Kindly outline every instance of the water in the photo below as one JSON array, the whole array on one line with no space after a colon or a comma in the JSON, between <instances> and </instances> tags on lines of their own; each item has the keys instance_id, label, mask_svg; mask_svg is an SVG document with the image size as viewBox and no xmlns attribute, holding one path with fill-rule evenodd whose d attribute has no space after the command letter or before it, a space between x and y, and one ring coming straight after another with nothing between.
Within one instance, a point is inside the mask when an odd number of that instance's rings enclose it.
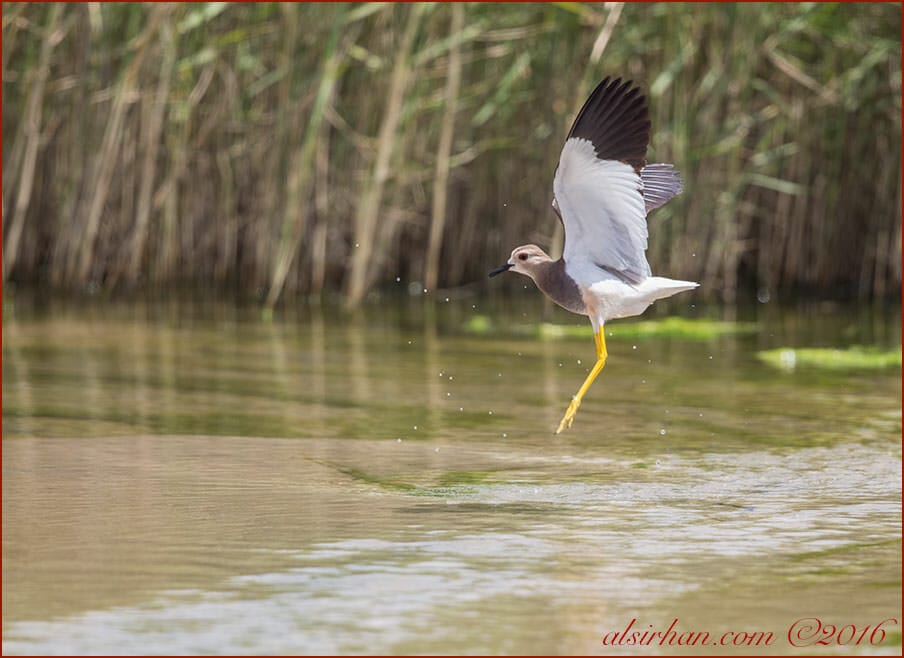
<instances>
[{"instance_id":1,"label":"water","mask_svg":"<svg viewBox=\"0 0 904 658\"><path fill-rule=\"evenodd\" d=\"M351 318L329 308L299 306L263 323L257 310L228 303L39 303L21 294L5 301L3 335L3 653L761 653L814 652L899 653L901 641L901 372L776 372L755 359L756 350L784 346L898 345L900 312L830 307L758 308L756 333L702 342L663 338L609 341L610 362L587 396L570 431L551 434L593 360L592 339L554 341L503 331L475 337L463 329L477 312L505 330L541 319L544 311L531 297L493 305L469 298L434 304L406 301L375 306ZM884 643L843 639L800 631L801 645L829 637L829 644L796 649L788 643L788 628L805 616L857 630L883 622ZM624 630L635 619L633 630L708 631L702 647L602 645L604 635ZM712 646L724 633L773 632L772 642L755 647ZM702 311L677 304L670 310L686 315ZM556 321L580 321L555 311Z\"/></svg>"}]
</instances>

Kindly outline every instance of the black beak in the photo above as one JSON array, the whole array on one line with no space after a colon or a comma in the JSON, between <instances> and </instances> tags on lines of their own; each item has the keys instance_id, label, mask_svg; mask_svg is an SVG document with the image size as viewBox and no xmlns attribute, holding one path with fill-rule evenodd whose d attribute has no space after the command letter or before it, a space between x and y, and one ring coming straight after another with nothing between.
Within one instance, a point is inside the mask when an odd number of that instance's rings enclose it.
<instances>
[{"instance_id":1,"label":"black beak","mask_svg":"<svg viewBox=\"0 0 904 658\"><path fill-rule=\"evenodd\" d=\"M513 267L513 264L507 263L495 269L489 273L489 277L493 277L502 273Z\"/></svg>"}]
</instances>

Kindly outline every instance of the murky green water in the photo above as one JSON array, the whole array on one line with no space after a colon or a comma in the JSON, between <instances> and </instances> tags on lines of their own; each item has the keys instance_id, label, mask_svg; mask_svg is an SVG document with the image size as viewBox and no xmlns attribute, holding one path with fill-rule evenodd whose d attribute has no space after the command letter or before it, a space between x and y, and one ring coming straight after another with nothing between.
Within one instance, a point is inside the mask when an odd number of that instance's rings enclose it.
<instances>
[{"instance_id":1,"label":"murky green water","mask_svg":"<svg viewBox=\"0 0 904 658\"><path fill-rule=\"evenodd\" d=\"M817 306L781 310L770 304L741 315L758 324L754 333L701 342L666 338L609 341L610 361L566 434L551 434L593 359L593 340L541 340L505 330L544 316L533 296L493 306L468 298L430 304L408 301L372 307L350 319L335 310L301 306L262 323L257 311L223 303L59 303L39 305L21 295L5 300L3 331L3 653L628 653L901 652L901 371L824 372L814 368L782 373L755 359L756 350L787 346L898 345L901 311ZM860 630L888 619L884 644L819 635L829 645L796 649L788 644L788 627L805 616ZM602 646L604 634L623 630L634 619L634 630L708 631L704 646ZM768 647L714 647L723 632L773 632ZM478 312L503 330L476 337L463 330ZM670 310L683 315L711 312L686 303ZM553 321L580 322L579 318L555 311Z\"/></svg>"}]
</instances>

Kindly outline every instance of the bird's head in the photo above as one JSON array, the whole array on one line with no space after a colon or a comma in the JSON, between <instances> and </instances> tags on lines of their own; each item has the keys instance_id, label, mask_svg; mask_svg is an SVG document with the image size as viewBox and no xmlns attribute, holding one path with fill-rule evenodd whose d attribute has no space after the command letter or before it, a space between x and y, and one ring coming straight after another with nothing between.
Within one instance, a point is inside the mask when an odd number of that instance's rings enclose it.
<instances>
[{"instance_id":1,"label":"bird's head","mask_svg":"<svg viewBox=\"0 0 904 658\"><path fill-rule=\"evenodd\" d=\"M552 260L542 249L535 245L530 244L517 247L512 252L508 262L489 273L490 278L509 270L532 277L539 266Z\"/></svg>"}]
</instances>

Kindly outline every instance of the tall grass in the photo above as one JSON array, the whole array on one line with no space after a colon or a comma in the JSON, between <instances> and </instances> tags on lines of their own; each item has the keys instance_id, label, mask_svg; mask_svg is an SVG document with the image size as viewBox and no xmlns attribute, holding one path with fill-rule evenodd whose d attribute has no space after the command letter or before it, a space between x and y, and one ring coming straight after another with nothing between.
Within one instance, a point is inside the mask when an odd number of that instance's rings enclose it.
<instances>
[{"instance_id":1,"label":"tall grass","mask_svg":"<svg viewBox=\"0 0 904 658\"><path fill-rule=\"evenodd\" d=\"M336 292L352 306L399 279L447 288L476 282L516 245L530 240L561 249L561 235L549 204L557 153L576 109L597 80L607 74L631 77L648 91L654 131L649 160L675 162L685 178L685 193L651 216L650 260L655 272L703 282L703 293L721 299L806 292L831 297L883 298L898 295L901 279L901 8L891 4L423 4L3 4L3 275L5 280L64 288L127 288L188 283L229 286L256 291L271 305L286 295Z\"/></svg>"}]
</instances>

